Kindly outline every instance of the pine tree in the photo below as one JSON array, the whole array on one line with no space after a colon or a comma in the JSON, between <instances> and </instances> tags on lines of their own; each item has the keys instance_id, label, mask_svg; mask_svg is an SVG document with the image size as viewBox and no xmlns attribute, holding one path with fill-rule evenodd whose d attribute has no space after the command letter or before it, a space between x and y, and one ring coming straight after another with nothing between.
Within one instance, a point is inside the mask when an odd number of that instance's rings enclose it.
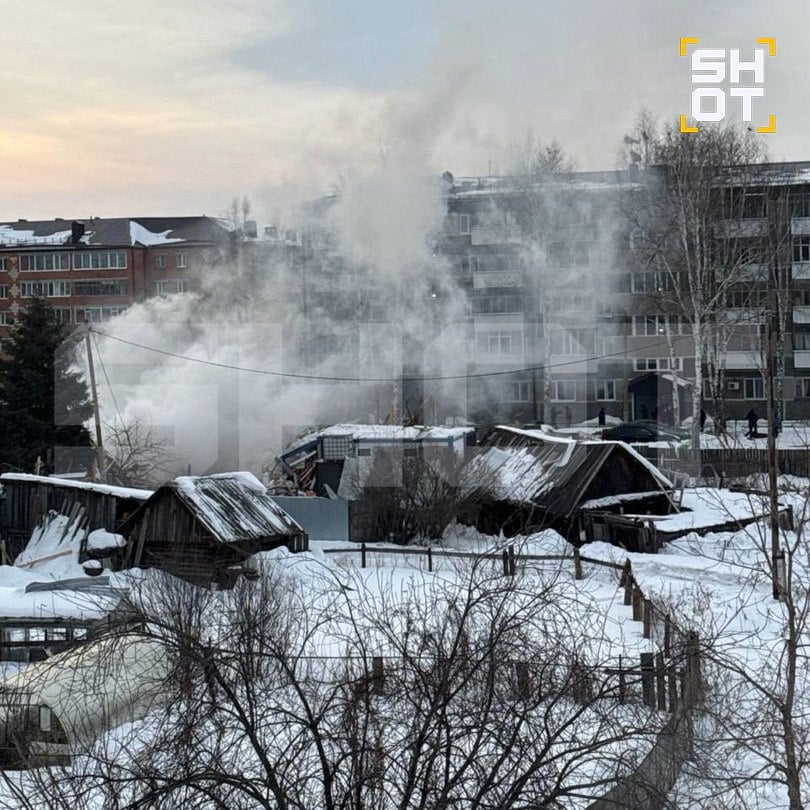
<instances>
[{"instance_id":1,"label":"pine tree","mask_svg":"<svg viewBox=\"0 0 810 810\"><path fill-rule=\"evenodd\" d=\"M74 370L75 347L64 343L68 335L68 328L58 322L52 309L44 299L33 298L19 318L9 339L4 342L5 359L0 364L0 465L31 472L40 458L47 469L52 469L55 447L90 447L90 435L82 423L93 415L86 384L81 374Z\"/></svg>"}]
</instances>

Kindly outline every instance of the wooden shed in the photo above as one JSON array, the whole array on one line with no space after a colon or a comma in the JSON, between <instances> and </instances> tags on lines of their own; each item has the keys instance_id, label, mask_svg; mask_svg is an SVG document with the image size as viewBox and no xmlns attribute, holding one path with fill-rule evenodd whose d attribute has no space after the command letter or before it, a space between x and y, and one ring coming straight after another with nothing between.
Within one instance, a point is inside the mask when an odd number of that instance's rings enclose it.
<instances>
[{"instance_id":1,"label":"wooden shed","mask_svg":"<svg viewBox=\"0 0 810 810\"><path fill-rule=\"evenodd\" d=\"M613 502L619 506L626 500L632 502L635 511L662 514L677 510L672 494L673 485L653 464L624 442L579 440L551 436L540 431L498 426L484 439L488 447L476 461L481 477L487 481L491 496L480 511L478 525L482 530L510 535L552 527L576 544L582 541L583 513L586 504Z\"/></svg>"},{"instance_id":2,"label":"wooden shed","mask_svg":"<svg viewBox=\"0 0 810 810\"><path fill-rule=\"evenodd\" d=\"M200 477L180 477L160 487L118 530L127 540L122 563L124 567L157 567L197 584L231 587L248 558L255 553L282 546L296 552L308 549L308 538L302 529L268 494L266 489L256 477L246 471Z\"/></svg>"},{"instance_id":3,"label":"wooden shed","mask_svg":"<svg viewBox=\"0 0 810 810\"><path fill-rule=\"evenodd\" d=\"M150 490L119 487L99 483L28 474L4 473L0 477L3 489L2 506L0 510L0 531L9 543L9 553L12 558L21 551L26 542L43 517L50 511L80 519L82 527L89 531L100 528L116 531L118 526L153 494Z\"/></svg>"}]
</instances>

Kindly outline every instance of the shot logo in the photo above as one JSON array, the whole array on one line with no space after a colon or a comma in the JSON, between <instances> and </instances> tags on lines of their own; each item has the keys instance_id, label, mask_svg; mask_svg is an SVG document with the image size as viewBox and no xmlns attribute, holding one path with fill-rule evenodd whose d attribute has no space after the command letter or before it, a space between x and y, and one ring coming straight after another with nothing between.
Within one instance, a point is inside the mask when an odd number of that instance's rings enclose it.
<instances>
[{"instance_id":1,"label":"shot logo","mask_svg":"<svg viewBox=\"0 0 810 810\"><path fill-rule=\"evenodd\" d=\"M776 55L776 40L772 37L757 37L752 57L747 59L749 53L736 48L689 48L701 44L698 37L681 37L680 42L680 57L691 56L691 81L693 88L691 95L691 111L689 116L682 114L680 118L680 132L698 132L700 123L718 122L728 119L737 119L747 124L765 120L765 67L767 59ZM776 115L768 114L767 125L756 126L756 131L760 133L772 133L776 131ZM686 122L690 119L696 123L691 126Z\"/></svg>"}]
</instances>

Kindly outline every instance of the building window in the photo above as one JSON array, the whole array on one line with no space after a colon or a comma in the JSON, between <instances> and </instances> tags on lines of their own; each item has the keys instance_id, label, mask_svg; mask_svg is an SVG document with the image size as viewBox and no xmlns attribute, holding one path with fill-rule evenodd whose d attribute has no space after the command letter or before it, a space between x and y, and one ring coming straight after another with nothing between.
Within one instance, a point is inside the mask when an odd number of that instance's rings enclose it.
<instances>
[{"instance_id":1,"label":"building window","mask_svg":"<svg viewBox=\"0 0 810 810\"><path fill-rule=\"evenodd\" d=\"M810 378L800 378L796 380L797 391L795 395L801 398L810 398Z\"/></svg>"},{"instance_id":2,"label":"building window","mask_svg":"<svg viewBox=\"0 0 810 810\"><path fill-rule=\"evenodd\" d=\"M810 191L798 191L790 193L789 201L791 214L792 217L799 217L803 218L810 217Z\"/></svg>"},{"instance_id":3,"label":"building window","mask_svg":"<svg viewBox=\"0 0 810 810\"><path fill-rule=\"evenodd\" d=\"M127 295L127 280L118 280L83 280L74 282L74 294L77 296L106 296Z\"/></svg>"},{"instance_id":4,"label":"building window","mask_svg":"<svg viewBox=\"0 0 810 810\"><path fill-rule=\"evenodd\" d=\"M532 386L530 381L509 381L505 384L504 399L508 402L529 402L532 400L531 393Z\"/></svg>"},{"instance_id":5,"label":"building window","mask_svg":"<svg viewBox=\"0 0 810 810\"><path fill-rule=\"evenodd\" d=\"M726 297L726 305L731 308L743 308L750 309L761 308L766 306L767 291L763 289L751 289L747 290L732 290L727 292Z\"/></svg>"},{"instance_id":6,"label":"building window","mask_svg":"<svg viewBox=\"0 0 810 810\"><path fill-rule=\"evenodd\" d=\"M461 272L465 274L474 273L479 270L479 256L470 256L461 258Z\"/></svg>"},{"instance_id":7,"label":"building window","mask_svg":"<svg viewBox=\"0 0 810 810\"><path fill-rule=\"evenodd\" d=\"M663 358L636 358L634 361L634 367L636 371L678 371L682 370L684 360L680 357L665 357Z\"/></svg>"},{"instance_id":8,"label":"building window","mask_svg":"<svg viewBox=\"0 0 810 810\"><path fill-rule=\"evenodd\" d=\"M551 383L551 399L558 401L572 401L576 400L576 380L553 380Z\"/></svg>"},{"instance_id":9,"label":"building window","mask_svg":"<svg viewBox=\"0 0 810 810\"><path fill-rule=\"evenodd\" d=\"M803 236L794 238L793 243L793 261L797 263L810 262L810 236Z\"/></svg>"},{"instance_id":10,"label":"building window","mask_svg":"<svg viewBox=\"0 0 810 810\"><path fill-rule=\"evenodd\" d=\"M0 272L5 272L6 268L6 262L5 258L0 258Z\"/></svg>"},{"instance_id":11,"label":"building window","mask_svg":"<svg viewBox=\"0 0 810 810\"><path fill-rule=\"evenodd\" d=\"M469 235L471 231L471 215L468 213L460 213L458 216L458 233L461 235Z\"/></svg>"},{"instance_id":12,"label":"building window","mask_svg":"<svg viewBox=\"0 0 810 810\"><path fill-rule=\"evenodd\" d=\"M764 399L764 390L762 377L748 378L743 379L743 394L745 399Z\"/></svg>"},{"instance_id":13,"label":"building window","mask_svg":"<svg viewBox=\"0 0 810 810\"><path fill-rule=\"evenodd\" d=\"M683 318L676 316L654 315L633 315L633 336L652 336L659 335L663 336L667 334L678 335L687 333L687 324Z\"/></svg>"},{"instance_id":14,"label":"building window","mask_svg":"<svg viewBox=\"0 0 810 810\"><path fill-rule=\"evenodd\" d=\"M180 279L176 280L163 280L156 282L156 294L160 295L167 294L181 293L188 292L188 280L184 279Z\"/></svg>"},{"instance_id":15,"label":"building window","mask_svg":"<svg viewBox=\"0 0 810 810\"><path fill-rule=\"evenodd\" d=\"M76 309L76 322L79 323L83 322L90 323L107 321L116 316L126 311L127 306L119 306L117 307L88 307Z\"/></svg>"},{"instance_id":16,"label":"building window","mask_svg":"<svg viewBox=\"0 0 810 810\"><path fill-rule=\"evenodd\" d=\"M803 289L796 289L793 293L793 302L794 306L810 306L810 288L805 288Z\"/></svg>"},{"instance_id":17,"label":"building window","mask_svg":"<svg viewBox=\"0 0 810 810\"><path fill-rule=\"evenodd\" d=\"M69 324L72 320L72 311L70 308L54 307L52 311L56 321L62 324Z\"/></svg>"},{"instance_id":18,"label":"building window","mask_svg":"<svg viewBox=\"0 0 810 810\"><path fill-rule=\"evenodd\" d=\"M615 392L615 380L596 380L596 400L603 401L611 401L616 399Z\"/></svg>"},{"instance_id":19,"label":"building window","mask_svg":"<svg viewBox=\"0 0 810 810\"><path fill-rule=\"evenodd\" d=\"M810 350L810 332L796 332L793 336L794 350Z\"/></svg>"},{"instance_id":20,"label":"building window","mask_svg":"<svg viewBox=\"0 0 810 810\"><path fill-rule=\"evenodd\" d=\"M557 267L563 268L567 268L571 266L571 251L569 245L564 242L553 242L548 245L547 254L548 263Z\"/></svg>"},{"instance_id":21,"label":"building window","mask_svg":"<svg viewBox=\"0 0 810 810\"><path fill-rule=\"evenodd\" d=\"M595 330L575 329L570 330L560 329L551 331L551 353L560 355L581 356L591 354L595 351Z\"/></svg>"},{"instance_id":22,"label":"building window","mask_svg":"<svg viewBox=\"0 0 810 810\"><path fill-rule=\"evenodd\" d=\"M4 299L8 298L9 290L9 286L5 284L0 285L0 299Z\"/></svg>"},{"instance_id":23,"label":"building window","mask_svg":"<svg viewBox=\"0 0 810 810\"><path fill-rule=\"evenodd\" d=\"M155 268L159 270L165 269L166 265L166 254L162 253L158 253L155 257Z\"/></svg>"},{"instance_id":24,"label":"building window","mask_svg":"<svg viewBox=\"0 0 810 810\"><path fill-rule=\"evenodd\" d=\"M183 269L187 268L188 264L188 256L186 252L176 253L176 269Z\"/></svg>"},{"instance_id":25,"label":"building window","mask_svg":"<svg viewBox=\"0 0 810 810\"><path fill-rule=\"evenodd\" d=\"M36 253L34 254L22 254L20 260L20 271L29 272L56 271L70 270L69 253Z\"/></svg>"},{"instance_id":26,"label":"building window","mask_svg":"<svg viewBox=\"0 0 810 810\"><path fill-rule=\"evenodd\" d=\"M514 295L495 295L474 298L472 301L472 312L475 314L511 314L523 312L523 301L522 297Z\"/></svg>"},{"instance_id":27,"label":"building window","mask_svg":"<svg viewBox=\"0 0 810 810\"><path fill-rule=\"evenodd\" d=\"M25 281L21 283L22 297L25 298L37 296L42 297L66 297L70 296L70 282L64 281L46 280L48 281Z\"/></svg>"},{"instance_id":28,"label":"building window","mask_svg":"<svg viewBox=\"0 0 810 810\"><path fill-rule=\"evenodd\" d=\"M126 251L82 251L74 254L74 269L125 269L127 265Z\"/></svg>"},{"instance_id":29,"label":"building window","mask_svg":"<svg viewBox=\"0 0 810 810\"><path fill-rule=\"evenodd\" d=\"M477 351L479 355L490 357L503 357L523 354L522 333L515 331L491 331L477 333Z\"/></svg>"},{"instance_id":30,"label":"building window","mask_svg":"<svg viewBox=\"0 0 810 810\"><path fill-rule=\"evenodd\" d=\"M6 311L0 311L0 325L6 326L14 323L13 313Z\"/></svg>"}]
</instances>

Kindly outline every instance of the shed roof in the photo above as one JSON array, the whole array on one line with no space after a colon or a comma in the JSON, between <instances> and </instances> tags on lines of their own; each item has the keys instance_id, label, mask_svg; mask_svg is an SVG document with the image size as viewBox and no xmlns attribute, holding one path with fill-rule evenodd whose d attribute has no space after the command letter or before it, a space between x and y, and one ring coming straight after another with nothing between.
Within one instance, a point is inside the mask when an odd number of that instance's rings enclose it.
<instances>
[{"instance_id":1,"label":"shed roof","mask_svg":"<svg viewBox=\"0 0 810 810\"><path fill-rule=\"evenodd\" d=\"M613 441L583 441L548 436L540 431L523 430L498 425L485 440L493 445L476 460L481 474L489 478L488 485L497 499L515 503L533 503L546 509L553 514L567 517L582 504L583 499L651 490L670 490L673 485L657 468L626 443ZM591 486L604 467L615 474L602 477L601 489L606 491L594 492Z\"/></svg>"},{"instance_id":2,"label":"shed roof","mask_svg":"<svg viewBox=\"0 0 810 810\"><path fill-rule=\"evenodd\" d=\"M268 494L263 484L249 472L232 472L200 477L182 476L157 489L154 497L167 490L174 493L216 540L226 543L263 539L270 536L300 534L303 530ZM129 518L136 521L138 512L146 506L148 502Z\"/></svg>"},{"instance_id":3,"label":"shed roof","mask_svg":"<svg viewBox=\"0 0 810 810\"><path fill-rule=\"evenodd\" d=\"M119 498L146 500L153 494L151 490L122 487L93 482L21 473L3 473L0 477L0 483L40 483L59 488L90 491L108 495Z\"/></svg>"}]
</instances>

